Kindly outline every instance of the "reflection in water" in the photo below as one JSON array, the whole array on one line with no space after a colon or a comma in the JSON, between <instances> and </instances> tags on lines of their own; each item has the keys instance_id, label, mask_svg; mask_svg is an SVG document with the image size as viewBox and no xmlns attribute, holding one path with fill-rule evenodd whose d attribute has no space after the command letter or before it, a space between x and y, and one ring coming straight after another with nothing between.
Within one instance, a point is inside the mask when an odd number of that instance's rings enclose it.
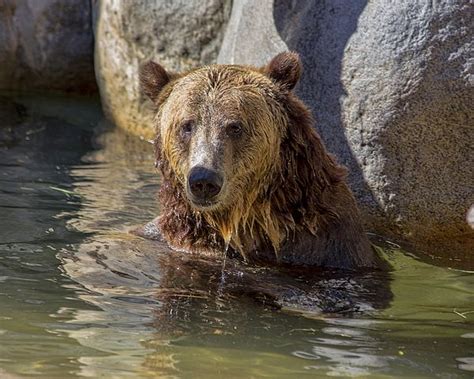
<instances>
[{"instance_id":1,"label":"reflection in water","mask_svg":"<svg viewBox=\"0 0 474 379\"><path fill-rule=\"evenodd\" d=\"M390 361L395 360L397 357L380 354L382 343L366 332L371 330L375 330L377 322L370 320L353 320L327 319L326 322L335 326L322 328L321 332L327 335L323 337L310 340L314 345L310 352L295 352L294 354L303 358L310 359L318 359L325 358L328 362L328 369L327 374L333 376L367 376L371 373L379 371L390 366ZM318 366L306 366L310 368L318 369Z\"/></svg>"},{"instance_id":2,"label":"reflection in water","mask_svg":"<svg viewBox=\"0 0 474 379\"><path fill-rule=\"evenodd\" d=\"M78 128L75 120L50 117L35 121L21 112L16 122L25 124L0 152L0 369L35 377L192 378L247 378L251 377L294 378L333 376L418 377L462 377L472 373L472 290L474 282L471 274L427 265L399 252L385 252L394 269L389 278L381 274L358 274L249 267L234 259L227 259L222 280L223 261L192 257L171 251L163 244L138 238L126 233L127 228L149 221L158 213L154 199L159 183L154 169L150 143L129 138L118 130L103 132L93 140L91 128ZM27 130L38 130L25 140Z\"/></svg>"}]
</instances>

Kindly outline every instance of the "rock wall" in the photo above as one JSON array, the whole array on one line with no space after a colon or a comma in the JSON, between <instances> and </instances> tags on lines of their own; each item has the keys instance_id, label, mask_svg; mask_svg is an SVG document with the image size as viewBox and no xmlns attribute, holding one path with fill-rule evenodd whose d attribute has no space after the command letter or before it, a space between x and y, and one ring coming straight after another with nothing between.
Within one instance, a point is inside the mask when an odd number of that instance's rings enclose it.
<instances>
[{"instance_id":1,"label":"rock wall","mask_svg":"<svg viewBox=\"0 0 474 379\"><path fill-rule=\"evenodd\" d=\"M403 237L428 253L467 257L474 251L474 237L465 220L467 211L474 201L472 144L474 125L474 99L473 44L474 7L470 1L376 1L355 0L350 2L339 0L265 0L257 3L249 0L235 0L230 21L218 59L219 63L242 63L262 65L273 55L285 49L298 51L303 59L304 73L296 92L310 105L317 120L317 127L327 146L350 170L350 183L365 213L367 222L372 230Z\"/></svg>"},{"instance_id":2,"label":"rock wall","mask_svg":"<svg viewBox=\"0 0 474 379\"><path fill-rule=\"evenodd\" d=\"M139 89L138 70L141 64L151 59L158 61L170 70L184 70L192 67L215 62L230 11L231 0L214 0L192 1L183 0L167 1L154 1L150 0L130 1L98 0L94 7L96 45L95 50L95 66L101 97L105 112L117 125L145 138L153 138L150 106Z\"/></svg>"},{"instance_id":3,"label":"rock wall","mask_svg":"<svg viewBox=\"0 0 474 379\"><path fill-rule=\"evenodd\" d=\"M93 41L90 0L0 0L0 90L42 90L81 93L89 93L97 90L93 68Z\"/></svg>"}]
</instances>

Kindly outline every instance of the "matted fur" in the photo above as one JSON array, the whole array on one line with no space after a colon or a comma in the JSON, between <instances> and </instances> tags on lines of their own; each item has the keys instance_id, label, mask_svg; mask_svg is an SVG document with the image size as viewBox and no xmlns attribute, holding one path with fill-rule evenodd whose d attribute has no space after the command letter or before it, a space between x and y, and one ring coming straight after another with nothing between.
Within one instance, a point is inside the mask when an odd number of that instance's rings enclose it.
<instances>
[{"instance_id":1,"label":"matted fur","mask_svg":"<svg viewBox=\"0 0 474 379\"><path fill-rule=\"evenodd\" d=\"M162 182L159 193L161 209L158 225L163 236L172 247L186 251L212 254L225 252L229 249L238 253L248 260L259 260L350 268L375 266L374 254L362 229L355 201L345 182L346 169L336 163L335 159L327 152L313 126L314 122L308 109L291 91L298 80L301 68L297 54L284 52L264 68L241 66L214 65L178 75L163 74L160 69L147 67L146 74L157 72L161 77L142 81L145 90L154 101L158 110L156 118L157 136L155 142L156 159L162 174ZM255 96L263 96L265 101L265 119L261 124L270 140L268 157L262 155L256 169L239 188L240 190L225 207L208 211L195 209L187 198L181 170L180 151L172 129L163 129L161 124L163 104L167 101L180 78L203 82L203 88L231 85L245 85L251 97L255 86ZM252 102L247 102L244 111L254 115L262 109L252 109Z\"/></svg>"}]
</instances>

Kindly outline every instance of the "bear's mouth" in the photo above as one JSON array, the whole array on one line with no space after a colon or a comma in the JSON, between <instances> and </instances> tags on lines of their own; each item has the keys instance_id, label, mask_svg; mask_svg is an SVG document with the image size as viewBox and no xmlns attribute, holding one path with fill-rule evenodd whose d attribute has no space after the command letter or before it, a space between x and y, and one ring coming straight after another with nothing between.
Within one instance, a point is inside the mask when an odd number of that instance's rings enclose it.
<instances>
[{"instance_id":1,"label":"bear's mouth","mask_svg":"<svg viewBox=\"0 0 474 379\"><path fill-rule=\"evenodd\" d=\"M188 194L188 199L192 206L201 210L208 210L214 208L218 205L219 201L215 198L211 199L205 199L207 200L193 198L193 196Z\"/></svg>"}]
</instances>

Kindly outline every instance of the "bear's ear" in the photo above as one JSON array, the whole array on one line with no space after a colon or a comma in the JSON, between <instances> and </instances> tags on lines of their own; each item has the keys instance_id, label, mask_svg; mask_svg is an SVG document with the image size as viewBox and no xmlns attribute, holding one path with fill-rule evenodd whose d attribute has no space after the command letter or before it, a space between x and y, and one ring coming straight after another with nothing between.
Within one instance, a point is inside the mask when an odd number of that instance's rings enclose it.
<instances>
[{"instance_id":1,"label":"bear's ear","mask_svg":"<svg viewBox=\"0 0 474 379\"><path fill-rule=\"evenodd\" d=\"M144 93L155 103L159 94L165 85L171 81L172 76L160 65L152 61L149 61L142 66L139 71L139 79L141 88Z\"/></svg>"},{"instance_id":2,"label":"bear's ear","mask_svg":"<svg viewBox=\"0 0 474 379\"><path fill-rule=\"evenodd\" d=\"M301 75L302 69L302 65L299 56L296 52L282 52L274 57L264 68L263 72L274 82L289 91L293 89L297 83Z\"/></svg>"}]
</instances>

